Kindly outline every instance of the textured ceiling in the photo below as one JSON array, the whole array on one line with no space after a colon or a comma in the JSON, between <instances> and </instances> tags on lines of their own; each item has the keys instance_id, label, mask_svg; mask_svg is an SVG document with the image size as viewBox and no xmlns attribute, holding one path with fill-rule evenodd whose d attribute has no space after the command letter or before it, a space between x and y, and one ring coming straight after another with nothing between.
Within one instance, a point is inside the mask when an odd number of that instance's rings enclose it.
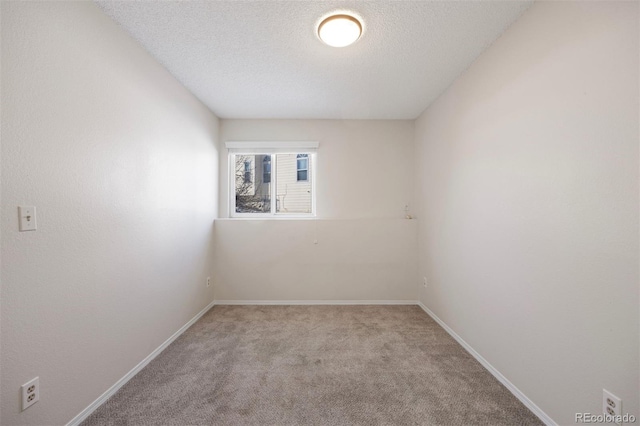
<instances>
[{"instance_id":1,"label":"textured ceiling","mask_svg":"<svg viewBox=\"0 0 640 426\"><path fill-rule=\"evenodd\" d=\"M182 1L97 1L101 8L131 34L179 80L221 118L281 118L414 119L443 92L463 70L530 6L531 1ZM331 11L352 11L363 20L364 32L359 42L345 48L331 48L319 41L315 32L317 23Z\"/></svg>"}]
</instances>

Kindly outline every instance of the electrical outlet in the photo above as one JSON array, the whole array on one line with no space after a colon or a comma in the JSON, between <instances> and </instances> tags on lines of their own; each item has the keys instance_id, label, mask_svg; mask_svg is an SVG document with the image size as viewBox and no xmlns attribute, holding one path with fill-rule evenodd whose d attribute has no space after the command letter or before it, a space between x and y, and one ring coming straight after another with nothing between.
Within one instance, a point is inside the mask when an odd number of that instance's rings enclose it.
<instances>
[{"instance_id":1,"label":"electrical outlet","mask_svg":"<svg viewBox=\"0 0 640 426\"><path fill-rule=\"evenodd\" d=\"M622 403L621 399L614 395L610 392L603 388L603 414L610 416L620 416L622 413Z\"/></svg>"},{"instance_id":2,"label":"electrical outlet","mask_svg":"<svg viewBox=\"0 0 640 426\"><path fill-rule=\"evenodd\" d=\"M22 394L22 410L26 409L35 403L39 400L39 377L37 377L21 386Z\"/></svg>"},{"instance_id":3,"label":"electrical outlet","mask_svg":"<svg viewBox=\"0 0 640 426\"><path fill-rule=\"evenodd\" d=\"M211 278L209 277L207 277L206 286L207 288L210 287L211 282Z\"/></svg>"},{"instance_id":4,"label":"electrical outlet","mask_svg":"<svg viewBox=\"0 0 640 426\"><path fill-rule=\"evenodd\" d=\"M428 284L427 279L427 277L423 277L423 287L426 288L427 288Z\"/></svg>"}]
</instances>

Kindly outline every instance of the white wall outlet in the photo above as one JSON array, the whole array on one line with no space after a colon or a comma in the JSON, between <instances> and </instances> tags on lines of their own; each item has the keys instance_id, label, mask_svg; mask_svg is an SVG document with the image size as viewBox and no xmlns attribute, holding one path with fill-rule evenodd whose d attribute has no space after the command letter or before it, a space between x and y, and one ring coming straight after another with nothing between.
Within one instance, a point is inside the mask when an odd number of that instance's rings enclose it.
<instances>
[{"instance_id":1,"label":"white wall outlet","mask_svg":"<svg viewBox=\"0 0 640 426\"><path fill-rule=\"evenodd\" d=\"M603 414L610 416L620 416L622 413L622 403L621 399L614 395L610 392L603 388Z\"/></svg>"},{"instance_id":2,"label":"white wall outlet","mask_svg":"<svg viewBox=\"0 0 640 426\"><path fill-rule=\"evenodd\" d=\"M207 289L209 287L210 287L211 282L211 278L209 277L207 277L206 284Z\"/></svg>"},{"instance_id":3,"label":"white wall outlet","mask_svg":"<svg viewBox=\"0 0 640 426\"><path fill-rule=\"evenodd\" d=\"M36 211L35 206L18 206L19 220L19 231L23 232L26 231L33 231L37 229L36 218Z\"/></svg>"},{"instance_id":4,"label":"white wall outlet","mask_svg":"<svg viewBox=\"0 0 640 426\"><path fill-rule=\"evenodd\" d=\"M39 377L36 377L28 382L21 386L22 400L22 410L26 409L35 403L39 400Z\"/></svg>"},{"instance_id":5,"label":"white wall outlet","mask_svg":"<svg viewBox=\"0 0 640 426\"><path fill-rule=\"evenodd\" d=\"M426 288L427 288L428 284L427 277L423 277L423 287Z\"/></svg>"}]
</instances>

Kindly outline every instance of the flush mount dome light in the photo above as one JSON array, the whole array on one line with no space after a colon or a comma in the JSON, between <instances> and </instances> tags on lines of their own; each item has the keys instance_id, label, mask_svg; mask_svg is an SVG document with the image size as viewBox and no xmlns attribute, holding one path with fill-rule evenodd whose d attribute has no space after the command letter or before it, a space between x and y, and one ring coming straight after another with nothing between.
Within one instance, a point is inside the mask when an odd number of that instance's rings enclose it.
<instances>
[{"instance_id":1,"label":"flush mount dome light","mask_svg":"<svg viewBox=\"0 0 640 426\"><path fill-rule=\"evenodd\" d=\"M324 19L318 26L318 35L321 40L328 45L334 47L345 47L357 41L362 33L362 26L359 20L352 16L344 14L335 14Z\"/></svg>"}]
</instances>

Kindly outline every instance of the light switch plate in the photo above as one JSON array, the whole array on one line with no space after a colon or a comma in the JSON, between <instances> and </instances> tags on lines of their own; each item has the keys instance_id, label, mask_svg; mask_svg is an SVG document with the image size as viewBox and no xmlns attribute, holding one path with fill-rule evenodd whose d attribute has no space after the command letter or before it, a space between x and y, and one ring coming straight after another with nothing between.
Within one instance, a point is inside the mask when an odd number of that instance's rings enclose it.
<instances>
[{"instance_id":1,"label":"light switch plate","mask_svg":"<svg viewBox=\"0 0 640 426\"><path fill-rule=\"evenodd\" d=\"M18 206L19 220L19 229L21 232L28 231L33 231L37 229L36 216L36 211L35 206Z\"/></svg>"}]
</instances>

